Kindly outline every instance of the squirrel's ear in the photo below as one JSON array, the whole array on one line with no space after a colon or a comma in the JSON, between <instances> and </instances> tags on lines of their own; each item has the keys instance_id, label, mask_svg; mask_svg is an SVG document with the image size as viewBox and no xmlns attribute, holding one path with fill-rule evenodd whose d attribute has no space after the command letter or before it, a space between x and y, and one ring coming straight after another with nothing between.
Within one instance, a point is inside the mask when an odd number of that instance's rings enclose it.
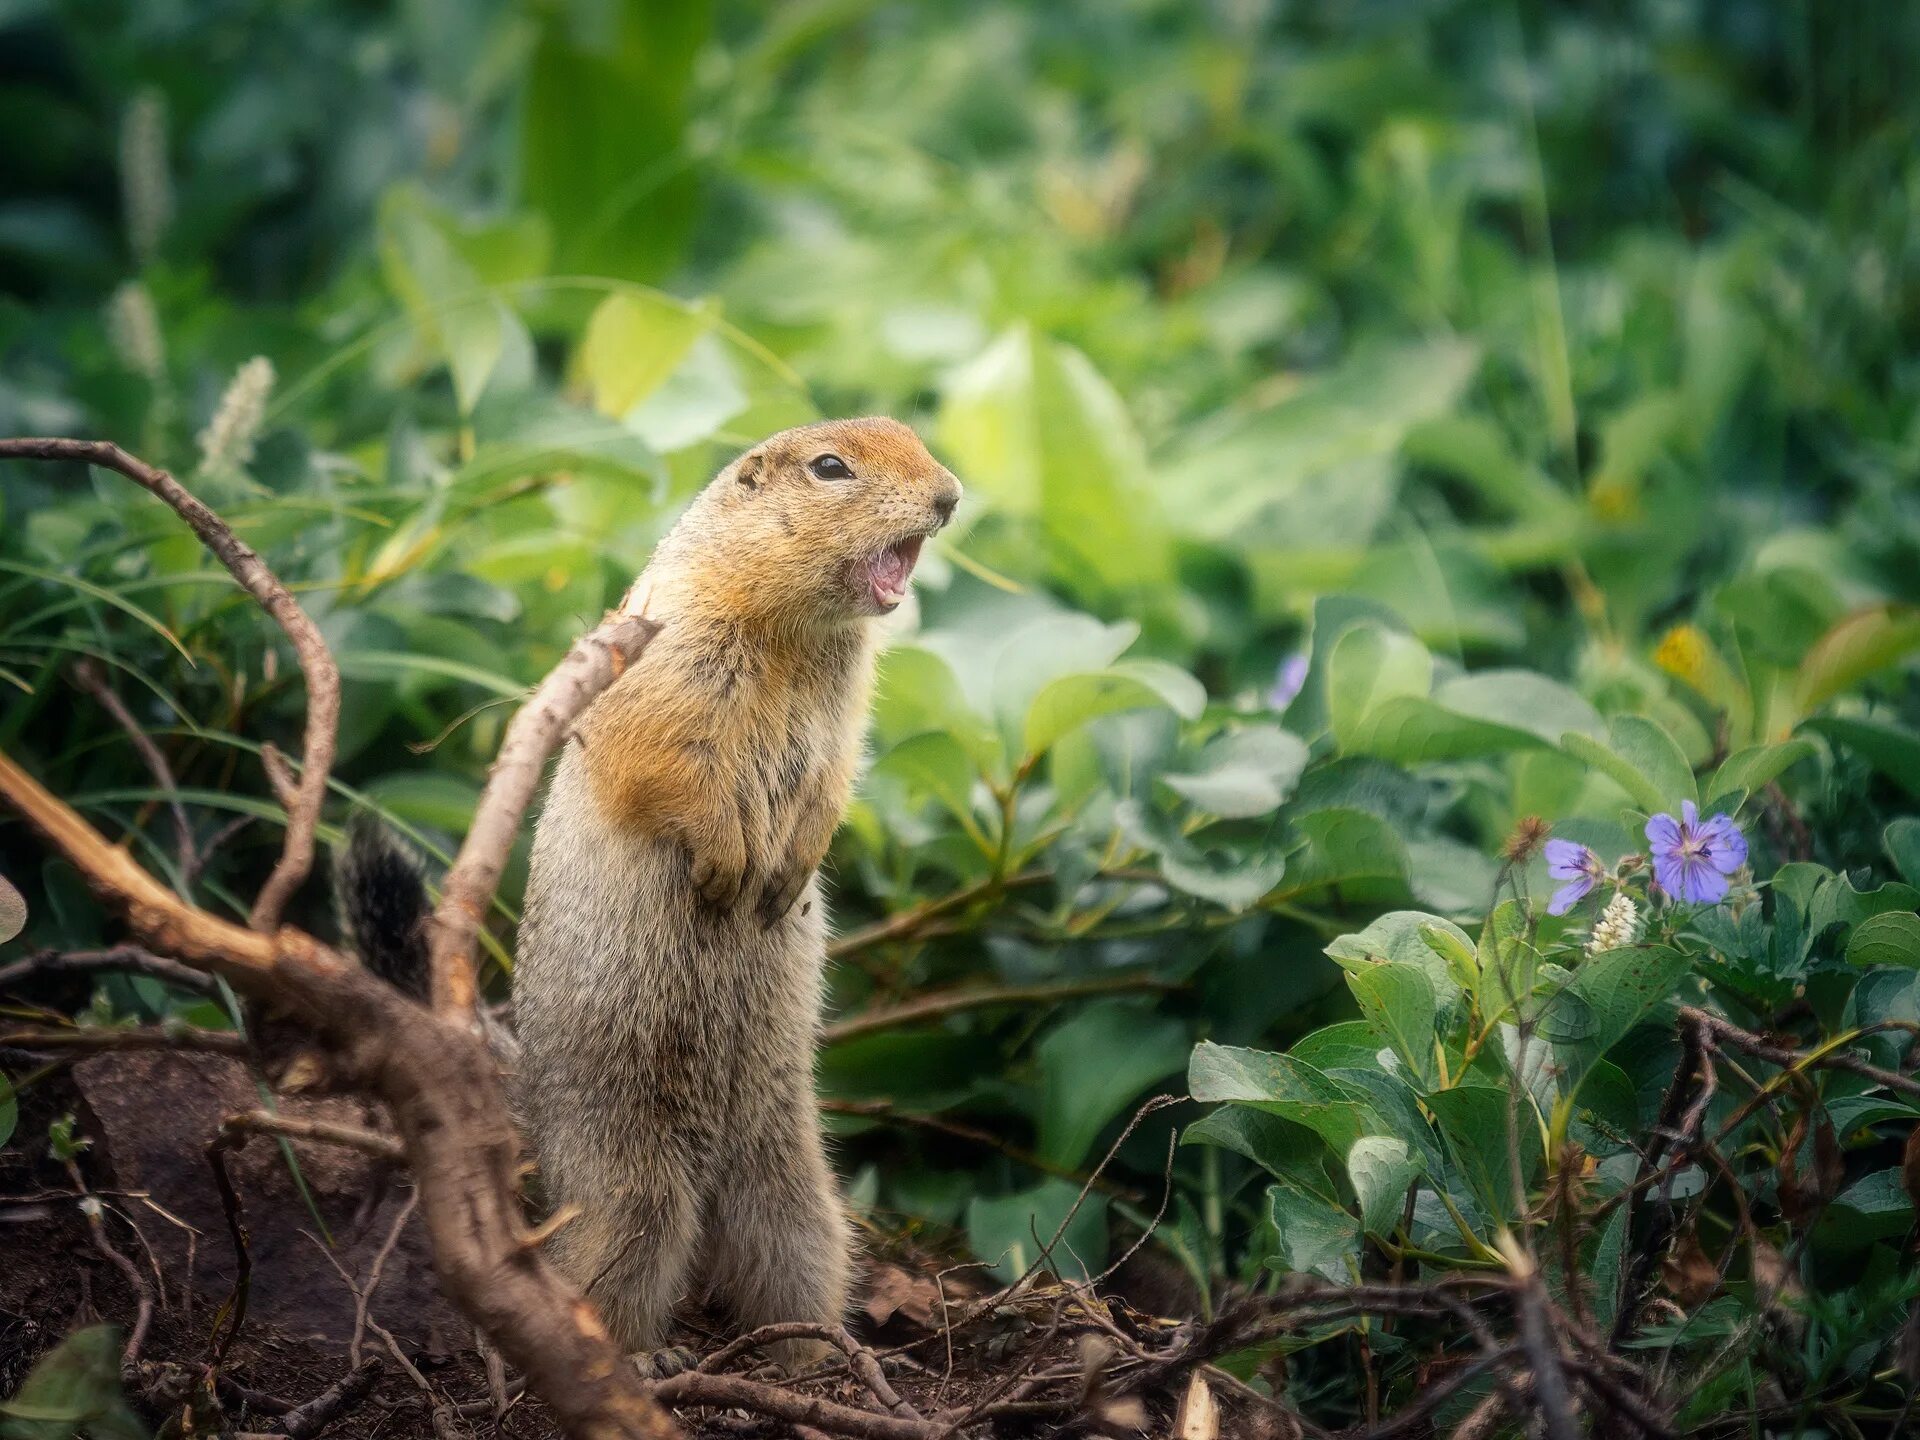
<instances>
[{"instance_id":1,"label":"squirrel's ear","mask_svg":"<svg viewBox=\"0 0 1920 1440\"><path fill-rule=\"evenodd\" d=\"M753 450L742 457L736 467L736 478L740 484L750 489L757 488L758 479L763 463L763 454L758 450Z\"/></svg>"}]
</instances>

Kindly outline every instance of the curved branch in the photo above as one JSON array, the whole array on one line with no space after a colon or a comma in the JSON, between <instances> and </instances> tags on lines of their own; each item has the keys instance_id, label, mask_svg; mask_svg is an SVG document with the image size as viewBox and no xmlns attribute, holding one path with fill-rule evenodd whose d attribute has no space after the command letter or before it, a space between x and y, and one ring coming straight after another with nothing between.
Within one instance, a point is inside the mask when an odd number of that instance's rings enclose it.
<instances>
[{"instance_id":1,"label":"curved branch","mask_svg":"<svg viewBox=\"0 0 1920 1440\"><path fill-rule=\"evenodd\" d=\"M289 900L310 873L314 854L314 837L335 753L340 703L340 681L337 666L318 628L258 554L236 536L229 525L165 471L151 466L111 443L60 438L0 439L0 458L78 461L114 470L149 491L174 511L280 627L292 645L307 684L307 709L301 774L289 813L281 857L257 896L249 920L254 930L274 931Z\"/></svg>"},{"instance_id":2,"label":"curved branch","mask_svg":"<svg viewBox=\"0 0 1920 1440\"><path fill-rule=\"evenodd\" d=\"M435 1012L476 1028L475 945L485 912L493 897L518 827L539 785L547 757L566 739L575 718L638 658L659 627L644 617L615 611L577 641L511 720L464 842L443 883L442 899L430 923L430 961Z\"/></svg>"},{"instance_id":3,"label":"curved branch","mask_svg":"<svg viewBox=\"0 0 1920 1440\"><path fill-rule=\"evenodd\" d=\"M497 1066L483 1042L466 1025L445 1023L348 958L291 926L266 934L226 922L181 901L6 755L0 754L0 799L20 813L152 947L272 999L325 1043L344 1080L385 1100L414 1173L440 1282L450 1299L486 1333L552 1408L565 1432L582 1440L668 1440L679 1432L615 1347L589 1302L546 1263L523 1222L518 1195L519 1145L506 1108Z\"/></svg>"},{"instance_id":4,"label":"curved branch","mask_svg":"<svg viewBox=\"0 0 1920 1440\"><path fill-rule=\"evenodd\" d=\"M1166 992L1183 988L1176 983L1140 973L1014 986L975 986L930 992L898 1005L855 1013L824 1026L821 1034L822 1044L831 1045L876 1032L917 1024L972 1010L1007 1005L1042 1005L1065 999L1134 992Z\"/></svg>"}]
</instances>

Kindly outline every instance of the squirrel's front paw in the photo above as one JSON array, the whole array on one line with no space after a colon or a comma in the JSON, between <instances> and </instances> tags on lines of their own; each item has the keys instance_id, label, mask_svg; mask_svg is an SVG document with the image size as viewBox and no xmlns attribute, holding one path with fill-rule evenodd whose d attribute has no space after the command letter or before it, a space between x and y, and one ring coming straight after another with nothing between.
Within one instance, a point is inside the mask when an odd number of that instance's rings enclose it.
<instances>
[{"instance_id":1,"label":"squirrel's front paw","mask_svg":"<svg viewBox=\"0 0 1920 1440\"><path fill-rule=\"evenodd\" d=\"M733 862L713 855L695 852L692 865L691 881L696 893L705 904L714 910L725 911L732 910L740 898L746 876L745 863Z\"/></svg>"},{"instance_id":2,"label":"squirrel's front paw","mask_svg":"<svg viewBox=\"0 0 1920 1440\"><path fill-rule=\"evenodd\" d=\"M776 872L770 876L761 890L755 911L763 927L770 928L785 916L795 903L805 888L811 874L810 867L789 867Z\"/></svg>"}]
</instances>

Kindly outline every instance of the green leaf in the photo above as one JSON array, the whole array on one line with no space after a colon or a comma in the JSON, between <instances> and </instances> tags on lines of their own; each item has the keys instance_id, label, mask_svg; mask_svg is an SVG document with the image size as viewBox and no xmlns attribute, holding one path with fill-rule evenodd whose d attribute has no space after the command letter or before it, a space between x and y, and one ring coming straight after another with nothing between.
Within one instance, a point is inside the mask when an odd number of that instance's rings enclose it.
<instances>
[{"instance_id":1,"label":"green leaf","mask_svg":"<svg viewBox=\"0 0 1920 1440\"><path fill-rule=\"evenodd\" d=\"M1920 818L1904 817L1888 823L1883 832L1883 847L1903 879L1910 884L1920 884Z\"/></svg>"},{"instance_id":2,"label":"green leaf","mask_svg":"<svg viewBox=\"0 0 1920 1440\"><path fill-rule=\"evenodd\" d=\"M1082 353L1038 334L1022 323L1006 332L944 385L938 436L957 469L993 509L1040 536L1050 573L1085 598L1146 593L1171 580L1171 532L1160 515L1159 493L1149 482L1144 447L1119 396Z\"/></svg>"},{"instance_id":3,"label":"green leaf","mask_svg":"<svg viewBox=\"0 0 1920 1440\"><path fill-rule=\"evenodd\" d=\"M1813 647L1801 662L1795 681L1796 699L1801 714L1808 714L1841 693L1851 690L1868 676L1920 650L1920 611L1905 605L1881 605L1857 612L1836 623Z\"/></svg>"},{"instance_id":4,"label":"green leaf","mask_svg":"<svg viewBox=\"0 0 1920 1440\"><path fill-rule=\"evenodd\" d=\"M1252 726L1214 737L1187 770L1161 775L1162 782L1201 810L1225 818L1249 818L1275 811L1292 793L1310 755L1303 740L1275 726Z\"/></svg>"},{"instance_id":5,"label":"green leaf","mask_svg":"<svg viewBox=\"0 0 1920 1440\"><path fill-rule=\"evenodd\" d=\"M1288 862L1285 856L1257 845L1251 848L1214 838L1211 831L1186 836L1173 820L1141 802L1129 798L1114 807L1114 822L1127 841L1153 853L1164 878L1175 888L1231 910L1246 909L1268 896L1287 874Z\"/></svg>"},{"instance_id":6,"label":"green leaf","mask_svg":"<svg viewBox=\"0 0 1920 1440\"><path fill-rule=\"evenodd\" d=\"M1194 1048L1189 1067L1189 1089L1194 1099L1205 1102L1235 1101L1253 1105L1313 1130L1343 1156L1362 1135L1382 1130L1365 1093L1287 1055L1202 1042Z\"/></svg>"},{"instance_id":7,"label":"green leaf","mask_svg":"<svg viewBox=\"0 0 1920 1440\"><path fill-rule=\"evenodd\" d=\"M1816 747L1806 739L1796 738L1782 742L1752 746L1733 753L1720 767L1707 787L1708 796L1719 796L1739 789L1753 795L1794 765L1817 753Z\"/></svg>"},{"instance_id":8,"label":"green leaf","mask_svg":"<svg viewBox=\"0 0 1920 1440\"><path fill-rule=\"evenodd\" d=\"M589 319L578 357L579 372L591 388L595 410L619 420L659 389L690 354L696 341L710 330L718 312L710 305L691 305L663 294L634 288L616 291L603 300Z\"/></svg>"},{"instance_id":9,"label":"green leaf","mask_svg":"<svg viewBox=\"0 0 1920 1440\"><path fill-rule=\"evenodd\" d=\"M1096 1191L1088 1194L1075 1211L1081 1187L1069 1181L1050 1178L1032 1189L993 1199L976 1198L968 1205L966 1222L969 1247L1003 1282L1014 1282L1041 1257L1041 1248L1050 1244L1064 1223L1066 1230L1051 1252L1050 1267L1064 1279L1084 1280L1099 1272L1107 1254L1107 1199Z\"/></svg>"},{"instance_id":10,"label":"green leaf","mask_svg":"<svg viewBox=\"0 0 1920 1440\"><path fill-rule=\"evenodd\" d=\"M1093 1004L1050 1032L1037 1046L1041 1093L1037 1153L1062 1168L1079 1166L1108 1122L1115 1118L1152 1082L1179 1071L1187 1055L1187 1031L1179 1019L1157 1015L1137 1003L1117 1000Z\"/></svg>"},{"instance_id":11,"label":"green leaf","mask_svg":"<svg viewBox=\"0 0 1920 1440\"><path fill-rule=\"evenodd\" d=\"M1434 1044L1436 1010L1434 988L1426 973L1414 964L1366 964L1348 971L1348 984L1366 1020L1425 1084L1432 1084L1436 1078Z\"/></svg>"},{"instance_id":12,"label":"green leaf","mask_svg":"<svg viewBox=\"0 0 1920 1440\"><path fill-rule=\"evenodd\" d=\"M1806 722L1804 726L1857 753L1911 796L1920 799L1920 735L1908 729L1872 721L1834 717L1820 717Z\"/></svg>"},{"instance_id":13,"label":"green leaf","mask_svg":"<svg viewBox=\"0 0 1920 1440\"><path fill-rule=\"evenodd\" d=\"M93 1440L146 1440L147 1430L127 1404L120 1381L121 1336L115 1326L97 1325L76 1330L37 1361L12 1399L0 1403L0 1436L8 1440L67 1440L83 1434Z\"/></svg>"},{"instance_id":14,"label":"green leaf","mask_svg":"<svg viewBox=\"0 0 1920 1440\"><path fill-rule=\"evenodd\" d=\"M1002 763L1002 745L989 721L969 704L949 659L921 645L897 644L884 651L878 663L874 709L875 735L896 744L923 733L939 730L952 736L964 749L978 770L992 772Z\"/></svg>"},{"instance_id":15,"label":"green leaf","mask_svg":"<svg viewBox=\"0 0 1920 1440\"><path fill-rule=\"evenodd\" d=\"M1288 899L1332 886L1355 887L1378 881L1382 889L1403 889L1408 869L1406 848L1397 827L1373 813L1342 807L1329 807L1297 817L1295 827L1306 843L1289 857L1285 895Z\"/></svg>"},{"instance_id":16,"label":"green leaf","mask_svg":"<svg viewBox=\"0 0 1920 1440\"><path fill-rule=\"evenodd\" d=\"M1571 1093L1594 1064L1656 1008L1667 1001L1692 968L1691 956L1666 946L1642 945L1603 952L1584 961L1570 984L1551 998L1540 1016L1540 1034L1567 1050L1561 1061L1566 1072L1565 1087Z\"/></svg>"},{"instance_id":17,"label":"green leaf","mask_svg":"<svg viewBox=\"0 0 1920 1440\"><path fill-rule=\"evenodd\" d=\"M1360 624L1340 635L1333 645L1327 667L1326 694L1332 731L1344 750L1353 748L1366 732L1368 718L1390 700L1408 697L1425 698L1432 682L1432 659L1425 646L1411 636L1374 624Z\"/></svg>"},{"instance_id":18,"label":"green leaf","mask_svg":"<svg viewBox=\"0 0 1920 1440\"><path fill-rule=\"evenodd\" d=\"M1848 963L1860 966L1887 965L1920 969L1920 915L1902 910L1871 915L1855 926L1848 940L1845 956Z\"/></svg>"},{"instance_id":19,"label":"green leaf","mask_svg":"<svg viewBox=\"0 0 1920 1440\"><path fill-rule=\"evenodd\" d=\"M1397 1227L1402 1214L1408 1188L1421 1173L1421 1164L1411 1153L1406 1143L1394 1136L1364 1136L1355 1142L1345 1157L1348 1174L1361 1208L1363 1224L1368 1233L1384 1237L1390 1235Z\"/></svg>"},{"instance_id":20,"label":"green leaf","mask_svg":"<svg viewBox=\"0 0 1920 1440\"><path fill-rule=\"evenodd\" d=\"M1500 1219L1511 1218L1515 1209L1509 1129L1510 1092L1506 1089L1475 1085L1458 1087L1428 1095L1425 1101L1435 1116L1455 1170L1486 1215ZM1523 1141L1533 1120L1524 1108L1518 1120Z\"/></svg>"},{"instance_id":21,"label":"green leaf","mask_svg":"<svg viewBox=\"0 0 1920 1440\"><path fill-rule=\"evenodd\" d=\"M914 789L932 796L953 815L964 822L972 820L972 792L977 773L965 748L950 732L927 732L909 738L894 746L874 768L875 775L894 775Z\"/></svg>"},{"instance_id":22,"label":"green leaf","mask_svg":"<svg viewBox=\"0 0 1920 1440\"><path fill-rule=\"evenodd\" d=\"M1441 1010L1450 1010L1478 970L1471 938L1453 922L1421 911L1394 911L1377 918L1358 932L1337 938L1325 947L1327 955L1352 973L1379 967L1383 961L1405 965L1421 970L1429 983L1431 996Z\"/></svg>"},{"instance_id":23,"label":"green leaf","mask_svg":"<svg viewBox=\"0 0 1920 1440\"><path fill-rule=\"evenodd\" d=\"M1407 764L1485 756L1554 745L1569 731L1598 733L1600 722L1592 707L1572 690L1531 671L1484 671L1441 684L1429 700L1404 695L1375 706L1352 733L1345 749Z\"/></svg>"},{"instance_id":24,"label":"green leaf","mask_svg":"<svg viewBox=\"0 0 1920 1440\"><path fill-rule=\"evenodd\" d=\"M1678 744L1659 723L1641 716L1620 716L1613 722L1606 745L1580 732L1569 732L1559 739L1565 752L1601 771L1620 785L1637 807L1648 814L1677 809L1681 801L1698 800L1694 776Z\"/></svg>"},{"instance_id":25,"label":"green leaf","mask_svg":"<svg viewBox=\"0 0 1920 1440\"><path fill-rule=\"evenodd\" d=\"M1284 1273L1311 1273L1336 1281L1353 1279L1350 1267L1357 1255L1361 1238L1360 1223L1344 1209L1320 1197L1278 1183L1268 1188L1268 1218L1278 1238L1280 1252L1266 1261L1268 1267Z\"/></svg>"},{"instance_id":26,"label":"green leaf","mask_svg":"<svg viewBox=\"0 0 1920 1440\"><path fill-rule=\"evenodd\" d=\"M1325 1144L1313 1130L1277 1115L1245 1105L1223 1104L1186 1128L1180 1143L1213 1145L1240 1154L1291 1185L1324 1194L1330 1202L1337 1200L1324 1166Z\"/></svg>"},{"instance_id":27,"label":"green leaf","mask_svg":"<svg viewBox=\"0 0 1920 1440\"><path fill-rule=\"evenodd\" d=\"M1205 690L1193 676L1165 662L1142 659L1119 662L1100 671L1068 675L1049 682L1035 698L1024 722L1024 755L1043 755L1065 734L1101 716L1127 710L1164 705L1185 720L1196 719L1206 704Z\"/></svg>"},{"instance_id":28,"label":"green leaf","mask_svg":"<svg viewBox=\"0 0 1920 1440\"><path fill-rule=\"evenodd\" d=\"M517 170L526 200L546 221L560 242L559 264L564 272L637 280L656 280L674 268L698 215L699 171L686 152L687 101L698 56L712 34L711 0L663 6L640 0L611 0L584 12L561 6L534 12L539 26L519 106L520 152Z\"/></svg>"}]
</instances>

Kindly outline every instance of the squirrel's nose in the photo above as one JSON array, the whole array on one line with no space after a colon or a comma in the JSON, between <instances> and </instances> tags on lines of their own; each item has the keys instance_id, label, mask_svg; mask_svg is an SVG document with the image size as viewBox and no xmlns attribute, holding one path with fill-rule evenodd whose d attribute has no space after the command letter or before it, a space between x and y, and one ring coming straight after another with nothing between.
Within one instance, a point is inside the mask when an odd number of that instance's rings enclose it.
<instances>
[{"instance_id":1,"label":"squirrel's nose","mask_svg":"<svg viewBox=\"0 0 1920 1440\"><path fill-rule=\"evenodd\" d=\"M958 502L958 496L953 494L945 494L933 500L933 508L939 523L942 527L949 522L954 512Z\"/></svg>"}]
</instances>

